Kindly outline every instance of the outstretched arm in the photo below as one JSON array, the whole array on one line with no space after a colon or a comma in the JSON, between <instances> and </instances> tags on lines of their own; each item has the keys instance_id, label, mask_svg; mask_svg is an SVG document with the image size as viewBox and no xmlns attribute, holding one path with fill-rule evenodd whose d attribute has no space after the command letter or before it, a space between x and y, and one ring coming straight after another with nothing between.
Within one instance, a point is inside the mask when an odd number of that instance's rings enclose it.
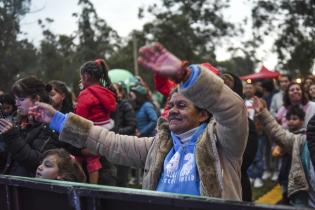
<instances>
[{"instance_id":1,"label":"outstretched arm","mask_svg":"<svg viewBox=\"0 0 315 210\"><path fill-rule=\"evenodd\" d=\"M60 133L59 139L64 142L68 143L78 148L86 147L94 154L99 154L107 157L108 160L116 164L133 166L136 167L144 167L144 165L148 151L153 141L153 138L139 138L132 136L120 135L98 126L94 126L92 122L72 113L65 115L57 111L50 105L43 103L37 103L36 106L32 107L30 112L38 121L49 123L50 127Z\"/></svg>"},{"instance_id":2,"label":"outstretched arm","mask_svg":"<svg viewBox=\"0 0 315 210\"><path fill-rule=\"evenodd\" d=\"M276 142L276 143L285 148L285 150L290 151L292 150L293 144L294 141L300 139L299 135L294 134L284 129L275 119L267 109L265 104L264 106L263 102L257 97L254 97L254 101L253 105L255 109L256 115L256 119L260 122L263 127L264 130L268 136Z\"/></svg>"}]
</instances>

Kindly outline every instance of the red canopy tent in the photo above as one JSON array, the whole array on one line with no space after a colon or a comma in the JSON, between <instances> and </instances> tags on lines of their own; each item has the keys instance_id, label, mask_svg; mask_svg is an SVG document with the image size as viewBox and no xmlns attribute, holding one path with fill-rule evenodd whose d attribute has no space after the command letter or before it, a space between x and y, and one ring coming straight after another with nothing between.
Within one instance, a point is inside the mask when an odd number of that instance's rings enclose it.
<instances>
[{"instance_id":1,"label":"red canopy tent","mask_svg":"<svg viewBox=\"0 0 315 210\"><path fill-rule=\"evenodd\" d=\"M268 79L277 78L280 74L280 73L276 71L274 72L269 70L264 66L262 66L261 70L259 72L248 75L242 76L240 78L241 80L245 80L252 79L250 80L261 79Z\"/></svg>"}]
</instances>

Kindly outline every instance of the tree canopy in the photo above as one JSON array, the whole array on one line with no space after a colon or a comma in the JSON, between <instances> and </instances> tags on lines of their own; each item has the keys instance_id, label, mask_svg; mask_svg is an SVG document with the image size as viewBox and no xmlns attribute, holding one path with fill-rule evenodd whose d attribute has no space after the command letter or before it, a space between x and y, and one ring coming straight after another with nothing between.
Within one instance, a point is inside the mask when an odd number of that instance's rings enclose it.
<instances>
[{"instance_id":1,"label":"tree canopy","mask_svg":"<svg viewBox=\"0 0 315 210\"><path fill-rule=\"evenodd\" d=\"M77 2L80 12L72 14L77 23L77 28L71 35L57 34L50 30L50 26L55 23L52 16L38 22L42 29L43 37L38 47L34 46L29 40L20 38L20 21L30 10L31 0L0 0L0 76L1 80L0 89L8 90L15 80L30 74L34 74L46 81L57 79L64 81L76 90L79 78L79 68L84 62L98 58L104 58L111 68L134 70L134 52L142 45L155 41L159 41L179 57L194 63L209 62L216 66L239 75L249 74L253 72L258 62L255 51L267 40L273 38L274 51L278 57L277 70L285 70L292 74L303 75L309 74L314 69L315 51L315 30L314 26L315 20L315 1L304 0L298 1L258 1L252 0L253 5L251 18L254 31L253 37L245 41L242 46L236 48L228 47L232 58L223 61L217 61L216 50L222 46L227 39L232 42L243 36L245 32L245 23L236 24L224 16L224 12L228 9L231 4L229 0L198 0L194 1L182 0L161 0L159 5L155 4L139 8L139 17L152 16L152 20L145 23L142 29L132 32L127 38L121 38L115 29L108 25L106 21L99 17L92 2L88 0L78 0ZM140 74L145 80L150 81L152 75L140 68Z\"/></svg>"},{"instance_id":2,"label":"tree canopy","mask_svg":"<svg viewBox=\"0 0 315 210\"><path fill-rule=\"evenodd\" d=\"M255 41L262 43L271 34L275 34L276 37L274 41L275 50L278 56L279 67L293 74L299 74L306 75L312 73L315 59L315 27L314 29L315 21L315 2L307 0L293 1L279 0L281 1L254 1L254 6L252 10L253 26L256 30L257 39Z\"/></svg>"},{"instance_id":3,"label":"tree canopy","mask_svg":"<svg viewBox=\"0 0 315 210\"><path fill-rule=\"evenodd\" d=\"M21 40L18 40L18 35L20 32L20 27L19 23L21 18L29 11L30 0L0 0L0 64L0 77L1 79L0 88L8 90L13 80L14 80L22 73L26 74L36 63L36 50L34 46L25 39Z\"/></svg>"}]
</instances>

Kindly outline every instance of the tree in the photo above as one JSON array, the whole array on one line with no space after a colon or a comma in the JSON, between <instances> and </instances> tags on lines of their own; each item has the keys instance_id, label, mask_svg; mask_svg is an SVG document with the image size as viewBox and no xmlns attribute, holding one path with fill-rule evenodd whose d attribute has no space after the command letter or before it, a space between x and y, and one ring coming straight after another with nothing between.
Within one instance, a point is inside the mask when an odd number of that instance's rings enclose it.
<instances>
[{"instance_id":1,"label":"tree","mask_svg":"<svg viewBox=\"0 0 315 210\"><path fill-rule=\"evenodd\" d=\"M78 5L82 6L82 10L79 16L75 13L74 15L79 17L78 22L78 28L77 35L79 39L79 44L77 47L77 60L81 62L90 60L98 58L102 58L106 59L112 55L119 47L120 42L120 38L115 30L108 26L105 20L99 18L92 3L88 0L79 0Z\"/></svg>"},{"instance_id":2,"label":"tree","mask_svg":"<svg viewBox=\"0 0 315 210\"><path fill-rule=\"evenodd\" d=\"M50 24L54 21L50 18L46 18L46 24L44 24L43 21L39 20L39 23L43 30L43 34L44 38L41 40L39 57L39 65L37 68L37 75L41 78L47 81L50 80L61 80L65 82L72 87L77 85L78 75L77 77L79 65L74 60L75 55L76 51L76 46L74 43L74 38L72 35L68 36L64 35L56 35L46 26Z\"/></svg>"},{"instance_id":3,"label":"tree","mask_svg":"<svg viewBox=\"0 0 315 210\"><path fill-rule=\"evenodd\" d=\"M134 50L138 51L138 47L144 46L147 40L144 33L142 31L138 31L134 30L127 39L127 41L125 45L120 47L117 52L114 53L108 60L109 66L116 68L119 68L128 70L132 73L135 74L134 67L134 62L138 62L134 60L133 54ZM137 75L141 77L149 84L150 88L154 88L153 85L153 77L151 72L143 69L140 65L139 67L139 75ZM136 41L137 45L137 49L135 49L134 48L134 41Z\"/></svg>"},{"instance_id":4,"label":"tree","mask_svg":"<svg viewBox=\"0 0 315 210\"><path fill-rule=\"evenodd\" d=\"M198 0L194 1L182 0L162 0L162 6L153 5L148 8L148 12L156 18L153 21L146 24L143 29L145 36L152 36L151 40L159 41L178 56L196 63L207 61L213 63L216 61L215 50L221 44L220 40L224 37L236 35L238 32L233 24L225 20L222 14L223 10L228 7L228 1L208 0ZM140 12L140 17L142 14L143 8Z\"/></svg>"},{"instance_id":5,"label":"tree","mask_svg":"<svg viewBox=\"0 0 315 210\"><path fill-rule=\"evenodd\" d=\"M88 0L79 0L78 5L82 6L82 11L78 14L73 14L74 17L78 19L78 30L68 36L55 34L46 27L54 21L50 18L46 18L46 23L40 20L39 23L43 30L44 39L41 41L40 50L40 55L38 71L37 72L40 77L46 80L58 79L63 81L70 85L75 92L78 92L79 76L79 67L85 62L89 60L94 60L97 58L101 58L106 60L110 56L118 49L120 40L118 34L109 26L107 24L105 20L99 18L92 3Z\"/></svg>"},{"instance_id":6,"label":"tree","mask_svg":"<svg viewBox=\"0 0 315 210\"><path fill-rule=\"evenodd\" d=\"M218 62L218 64L217 66L222 70L233 73L236 75L245 75L253 73L255 66L254 62L247 56L244 57L240 56L235 56L228 60Z\"/></svg>"},{"instance_id":7,"label":"tree","mask_svg":"<svg viewBox=\"0 0 315 210\"><path fill-rule=\"evenodd\" d=\"M145 11L149 13L154 16L153 20L145 24L142 31L134 31L128 38L127 43L109 58L110 66L123 67L132 70L134 61L133 56L133 39L136 39L138 46L142 46L149 42L158 41L180 58L188 60L193 63L207 62L216 63L215 49L220 45L220 38L234 35L238 32L234 25L224 20L223 16L221 12L228 7L227 1L219 1L215 0L211 1L201 0L192 1L182 0L163 0L160 8L156 4L149 6L146 10L143 8L139 8L139 19L144 16ZM143 70L140 65L140 76L144 78L152 88L152 76L150 72Z\"/></svg>"},{"instance_id":8,"label":"tree","mask_svg":"<svg viewBox=\"0 0 315 210\"><path fill-rule=\"evenodd\" d=\"M126 40L126 42L123 46L122 44L117 51L113 53L111 57L109 57L108 61L109 65L115 68L120 68L124 69L129 70L133 73L134 73L134 59L133 55L134 47L134 39L136 40L138 48L145 45L146 41L145 35L142 31L138 31L134 30Z\"/></svg>"},{"instance_id":9,"label":"tree","mask_svg":"<svg viewBox=\"0 0 315 210\"><path fill-rule=\"evenodd\" d=\"M36 50L32 44L25 39L21 40L18 40L18 35L20 32L20 20L29 10L30 0L0 0L0 50L0 79L1 77L0 89L9 90L13 81L17 79L24 72L25 74L30 71L32 67L36 62Z\"/></svg>"},{"instance_id":10,"label":"tree","mask_svg":"<svg viewBox=\"0 0 315 210\"><path fill-rule=\"evenodd\" d=\"M305 75L311 73L314 67L315 55L315 27L314 29L315 21L315 2L310 0L292 1L280 0L282 1L254 1L254 7L252 11L253 22L253 26L256 30L256 37L255 41L259 43L263 43L265 39L272 34L276 36L274 43L276 52L278 56L279 67L285 70L289 71L293 74L300 74Z\"/></svg>"}]
</instances>

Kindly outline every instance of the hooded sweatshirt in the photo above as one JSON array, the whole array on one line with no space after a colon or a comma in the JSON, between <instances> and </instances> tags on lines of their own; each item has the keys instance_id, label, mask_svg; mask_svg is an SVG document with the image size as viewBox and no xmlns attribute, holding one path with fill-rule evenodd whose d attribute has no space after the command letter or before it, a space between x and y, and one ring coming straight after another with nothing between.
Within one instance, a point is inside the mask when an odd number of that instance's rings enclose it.
<instances>
[{"instance_id":1,"label":"hooded sweatshirt","mask_svg":"<svg viewBox=\"0 0 315 210\"><path fill-rule=\"evenodd\" d=\"M110 117L109 115L116 110L116 99L114 93L108 89L98 84L92 85L85 89L81 91L77 99L77 104L75 109L75 113L89 120L93 121L95 125L102 125L106 124Z\"/></svg>"}]
</instances>

